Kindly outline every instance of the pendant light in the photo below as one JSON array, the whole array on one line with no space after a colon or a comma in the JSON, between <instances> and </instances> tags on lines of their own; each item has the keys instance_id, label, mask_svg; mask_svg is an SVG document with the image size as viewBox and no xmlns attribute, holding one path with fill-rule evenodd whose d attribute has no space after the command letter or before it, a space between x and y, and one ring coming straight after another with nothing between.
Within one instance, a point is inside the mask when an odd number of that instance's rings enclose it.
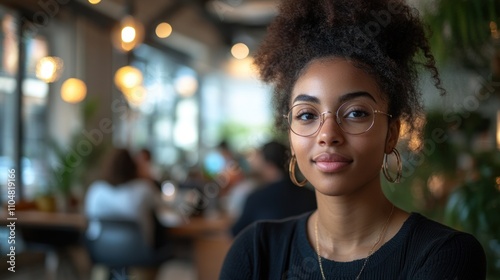
<instances>
[{"instance_id":1,"label":"pendant light","mask_svg":"<svg viewBox=\"0 0 500 280\"><path fill-rule=\"evenodd\" d=\"M61 96L64 101L70 103L75 104L80 102L86 98L87 88L85 82L77 78L69 78L62 84L61 91ZM80 52L81 47L78 43L78 18L75 17L74 27L75 31L74 34L75 34L73 51L74 51L75 62L74 69L75 72L80 72L77 70L79 67L79 59L78 59Z\"/></svg>"},{"instance_id":2,"label":"pendant light","mask_svg":"<svg viewBox=\"0 0 500 280\"><path fill-rule=\"evenodd\" d=\"M144 33L145 33L143 24L140 21L133 17L134 9L134 5L133 0L127 0L127 9L126 14L114 27L112 31L112 41L115 48L123 52L129 52L131 51L142 43L144 39Z\"/></svg>"},{"instance_id":3,"label":"pendant light","mask_svg":"<svg viewBox=\"0 0 500 280\"><path fill-rule=\"evenodd\" d=\"M39 60L36 66L36 77L46 83L53 83L59 79L64 67L63 61L61 58L53 56L45 56Z\"/></svg>"}]
</instances>

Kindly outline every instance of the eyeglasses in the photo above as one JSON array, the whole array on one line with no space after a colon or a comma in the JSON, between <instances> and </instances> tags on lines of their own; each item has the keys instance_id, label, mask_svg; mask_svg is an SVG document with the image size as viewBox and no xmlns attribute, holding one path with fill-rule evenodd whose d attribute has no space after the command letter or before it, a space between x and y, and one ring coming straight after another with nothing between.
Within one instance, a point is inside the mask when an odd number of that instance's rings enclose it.
<instances>
[{"instance_id":1,"label":"eyeglasses","mask_svg":"<svg viewBox=\"0 0 500 280\"><path fill-rule=\"evenodd\" d=\"M335 118L336 122L345 133L353 135L358 135L366 132L371 129L374 123L376 114L382 114L392 118L390 114L374 109L368 102L356 100L343 103L337 110L335 114ZM313 105L307 104L297 104L292 107L288 113L289 114L282 116L288 120L288 124L291 131L297 135L306 137L314 134L320 130L326 118L326 114L334 114L330 111L326 111L321 113Z\"/></svg>"}]
</instances>

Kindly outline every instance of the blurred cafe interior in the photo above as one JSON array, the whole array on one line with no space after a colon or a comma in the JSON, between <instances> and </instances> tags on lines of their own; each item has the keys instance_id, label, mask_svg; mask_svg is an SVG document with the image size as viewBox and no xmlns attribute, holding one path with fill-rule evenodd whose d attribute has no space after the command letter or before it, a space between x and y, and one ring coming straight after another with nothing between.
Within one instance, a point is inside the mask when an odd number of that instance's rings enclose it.
<instances>
[{"instance_id":1,"label":"blurred cafe interior","mask_svg":"<svg viewBox=\"0 0 500 280\"><path fill-rule=\"evenodd\" d=\"M255 168L259 147L272 140L286 144L287 136L275 130L271 104L273 88L260 81L252 63L252 57L276 13L277 0L0 0L0 220L0 279L217 279L225 255L233 239L230 229L241 213L246 196L261 185ZM423 143L414 143L411 135L402 135L404 181L398 185L384 184L385 193L399 208L418 212L475 235L482 242L487 254L491 278L500 277L500 85L500 3L496 1L411 0L412 4L419 10L433 34L431 41L448 95L440 97L427 78L421 83L426 109ZM140 231L132 225L118 221L92 222L86 215L85 201L91 185L101 178L111 151L125 148L134 160L145 151L145 168L162 206L154 211L155 235L163 240L161 260L155 269L140 269L151 264L140 259ZM109 245L120 241L124 243L117 249ZM16 273L9 270L13 259Z\"/></svg>"}]
</instances>

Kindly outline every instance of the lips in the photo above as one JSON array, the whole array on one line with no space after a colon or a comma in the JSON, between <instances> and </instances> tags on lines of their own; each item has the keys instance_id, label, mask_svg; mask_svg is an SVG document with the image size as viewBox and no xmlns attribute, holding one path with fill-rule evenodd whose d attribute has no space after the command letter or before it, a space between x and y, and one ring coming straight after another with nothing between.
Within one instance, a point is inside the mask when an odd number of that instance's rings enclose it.
<instances>
[{"instance_id":1,"label":"lips","mask_svg":"<svg viewBox=\"0 0 500 280\"><path fill-rule=\"evenodd\" d=\"M317 167L320 171L328 173L337 172L339 171L348 165L352 162L352 160L340 155L336 154L322 153L322 154L315 156L312 160Z\"/></svg>"}]
</instances>

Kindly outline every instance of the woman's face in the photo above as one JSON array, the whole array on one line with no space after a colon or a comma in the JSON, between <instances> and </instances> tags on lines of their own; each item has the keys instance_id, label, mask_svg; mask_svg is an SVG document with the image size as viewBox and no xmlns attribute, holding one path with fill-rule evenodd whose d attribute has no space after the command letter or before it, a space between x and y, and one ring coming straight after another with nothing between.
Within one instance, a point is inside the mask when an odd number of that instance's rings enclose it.
<instances>
[{"instance_id":1,"label":"woman's face","mask_svg":"<svg viewBox=\"0 0 500 280\"><path fill-rule=\"evenodd\" d=\"M306 131L310 121L318 114L307 111L314 107L319 113L331 111L325 115L324 123L317 132L309 136L298 136L290 130L289 134L292 152L296 156L298 167L307 180L321 193L328 195L343 195L355 192L367 186L380 184L380 171L383 160L384 153L390 153L396 144L399 132L399 121L390 121L390 117L384 114L360 109L372 107L376 110L387 113L388 106L374 78L345 59L335 58L315 60L309 64L297 81L292 91L290 107L301 104L299 111L295 111L290 117L301 123ZM355 130L359 123L374 116L373 126L366 132L355 135L346 133L335 120L337 109L346 102L350 102L342 117L344 130Z\"/></svg>"}]
</instances>

